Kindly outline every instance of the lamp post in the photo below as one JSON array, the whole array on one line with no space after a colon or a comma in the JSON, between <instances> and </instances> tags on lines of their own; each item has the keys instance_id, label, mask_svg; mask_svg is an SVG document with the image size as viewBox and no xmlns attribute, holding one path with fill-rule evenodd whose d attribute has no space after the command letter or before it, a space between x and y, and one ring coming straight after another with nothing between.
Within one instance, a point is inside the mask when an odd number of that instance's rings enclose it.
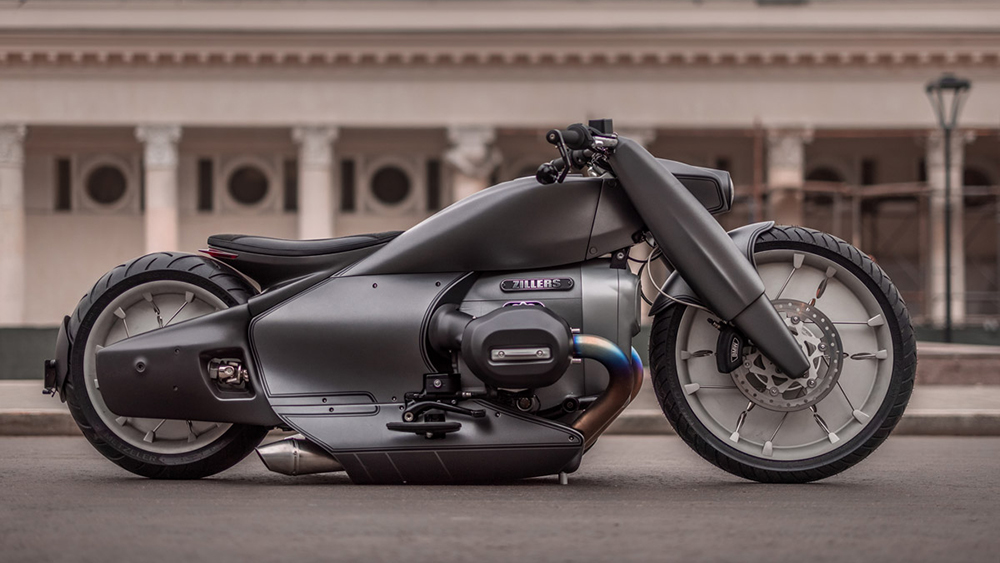
<instances>
[{"instance_id":1,"label":"lamp post","mask_svg":"<svg viewBox=\"0 0 1000 563\"><path fill-rule=\"evenodd\" d=\"M951 192L952 134L956 126L962 106L971 88L971 83L968 79L959 78L947 72L938 79L928 83L925 90L944 135L945 153L944 171L945 175L944 195L945 199L944 213L945 217L945 317L944 338L946 342L952 342L952 235Z\"/></svg>"}]
</instances>

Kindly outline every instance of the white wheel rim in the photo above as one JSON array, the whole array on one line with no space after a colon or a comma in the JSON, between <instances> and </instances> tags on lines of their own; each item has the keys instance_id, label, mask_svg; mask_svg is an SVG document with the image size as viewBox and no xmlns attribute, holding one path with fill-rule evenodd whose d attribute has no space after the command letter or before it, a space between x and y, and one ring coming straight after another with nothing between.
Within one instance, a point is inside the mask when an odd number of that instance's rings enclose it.
<instances>
[{"instance_id":1,"label":"white wheel rim","mask_svg":"<svg viewBox=\"0 0 1000 563\"><path fill-rule=\"evenodd\" d=\"M105 347L126 338L161 328L160 324L171 326L227 307L223 301L203 288L188 283L171 280L163 280L145 283L130 289L115 298L99 315L87 339L84 354L84 375L87 393L99 417L114 434L129 444L143 450L163 454L182 454L199 449L215 441L230 428L231 424L195 421L122 417L112 412L105 404L97 382L96 353L99 347Z\"/></svg>"},{"instance_id":2,"label":"white wheel rim","mask_svg":"<svg viewBox=\"0 0 1000 563\"><path fill-rule=\"evenodd\" d=\"M694 414L711 433L728 445L748 455L773 461L798 461L829 453L853 438L868 426L885 399L891 378L893 361L892 335L880 305L861 280L838 263L818 255L784 249L761 252L756 255L758 269L770 299L794 299L808 302L816 296L818 286L833 268L825 290L814 306L835 322L846 354L871 353L877 357L866 359L846 359L835 389L814 405L822 425L810 408L787 413L769 409L757 403L747 413L748 399L736 386L731 376L717 371L714 355L697 354L700 350L715 350L719 332L707 320L715 317L695 308L687 308L681 319L675 355L680 387ZM798 256L802 267L794 268ZM743 423L737 428L742 414Z\"/></svg>"}]
</instances>

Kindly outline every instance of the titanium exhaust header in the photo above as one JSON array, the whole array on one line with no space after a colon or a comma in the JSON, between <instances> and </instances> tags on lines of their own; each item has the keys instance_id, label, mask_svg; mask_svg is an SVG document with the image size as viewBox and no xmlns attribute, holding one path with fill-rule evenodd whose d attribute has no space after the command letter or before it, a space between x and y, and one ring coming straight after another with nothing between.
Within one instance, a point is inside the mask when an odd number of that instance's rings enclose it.
<instances>
[{"instance_id":1,"label":"titanium exhaust header","mask_svg":"<svg viewBox=\"0 0 1000 563\"><path fill-rule=\"evenodd\" d=\"M617 345L602 337L590 335L574 335L573 340L574 357L596 360L606 367L610 376L608 387L588 409L573 423L572 427L583 434L585 450L590 448L607 428L621 413L638 393L643 378L643 366L635 349L631 349L631 358L627 357Z\"/></svg>"}]
</instances>

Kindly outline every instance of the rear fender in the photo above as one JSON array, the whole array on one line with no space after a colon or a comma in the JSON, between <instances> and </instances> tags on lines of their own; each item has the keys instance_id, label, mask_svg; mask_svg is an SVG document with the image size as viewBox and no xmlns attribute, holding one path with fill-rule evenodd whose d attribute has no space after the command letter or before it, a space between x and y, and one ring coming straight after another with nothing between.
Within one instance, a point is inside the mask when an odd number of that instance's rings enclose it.
<instances>
[{"instance_id":1,"label":"rear fender","mask_svg":"<svg viewBox=\"0 0 1000 563\"><path fill-rule=\"evenodd\" d=\"M44 370L44 391L48 393L58 393L61 401L66 402L64 390L67 378L71 345L68 335L69 316L65 316L61 324L56 341L55 352L55 359L46 360Z\"/></svg>"}]
</instances>

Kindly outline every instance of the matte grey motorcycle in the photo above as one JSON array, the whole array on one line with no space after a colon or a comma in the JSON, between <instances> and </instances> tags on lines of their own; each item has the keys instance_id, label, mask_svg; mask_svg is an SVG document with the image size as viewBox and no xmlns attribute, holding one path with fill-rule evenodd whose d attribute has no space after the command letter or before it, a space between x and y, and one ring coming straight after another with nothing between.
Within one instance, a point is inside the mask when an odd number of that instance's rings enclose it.
<instances>
[{"instance_id":1,"label":"matte grey motorcycle","mask_svg":"<svg viewBox=\"0 0 1000 563\"><path fill-rule=\"evenodd\" d=\"M548 132L561 157L541 166L535 178L513 179L460 201L407 231L298 242L235 234L209 237L206 256L158 252L118 266L99 279L61 326L54 360L46 361L45 387L65 400L87 439L106 457L131 472L152 478L195 479L226 470L255 450L269 469L291 475L344 470L355 483L493 482L574 472L589 449L637 394L644 370L631 341L639 331L641 282L653 261L665 261L674 272L664 284L646 284L652 295L651 376L662 410L680 436L710 463L737 475L764 482L806 482L831 476L859 462L885 439L903 414L913 383L917 355L910 318L896 287L869 257L841 240L813 230L764 222L725 232L712 216L730 210L734 192L729 173L655 158L636 142L614 134L610 119ZM299 434L259 446L274 427ZM629 254L640 243L652 247L643 261ZM630 261L643 262L635 275Z\"/></svg>"}]
</instances>

